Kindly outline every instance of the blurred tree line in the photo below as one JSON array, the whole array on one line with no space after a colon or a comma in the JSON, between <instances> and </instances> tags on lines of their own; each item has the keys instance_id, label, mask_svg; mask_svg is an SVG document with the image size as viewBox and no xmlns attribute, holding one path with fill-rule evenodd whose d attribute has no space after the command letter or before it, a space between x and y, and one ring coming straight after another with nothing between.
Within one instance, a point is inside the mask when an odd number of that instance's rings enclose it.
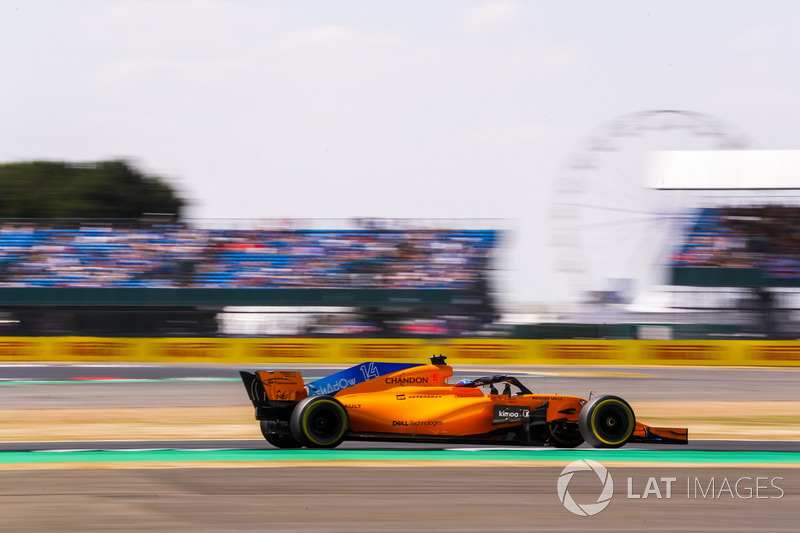
<instances>
[{"instance_id":1,"label":"blurred tree line","mask_svg":"<svg viewBox=\"0 0 800 533\"><path fill-rule=\"evenodd\" d=\"M154 213L167 214L175 220L181 219L184 202L163 178L143 174L123 159L88 163L73 163L46 161L21 162L0 164L0 218L140 218L144 215Z\"/></svg>"}]
</instances>

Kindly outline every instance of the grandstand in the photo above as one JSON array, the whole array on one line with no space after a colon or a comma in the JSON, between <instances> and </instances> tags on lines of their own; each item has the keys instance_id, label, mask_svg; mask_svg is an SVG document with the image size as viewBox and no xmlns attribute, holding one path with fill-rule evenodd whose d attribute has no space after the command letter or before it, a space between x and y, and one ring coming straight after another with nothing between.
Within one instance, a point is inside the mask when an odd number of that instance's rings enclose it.
<instances>
[{"instance_id":1,"label":"grandstand","mask_svg":"<svg viewBox=\"0 0 800 533\"><path fill-rule=\"evenodd\" d=\"M679 315L684 323L677 323L675 313L612 313L610 307L583 315L559 316L557 312L537 323L501 319L493 281L503 233L498 223L467 221L262 221L251 228L214 226L207 221L185 225L169 222L8 220L0 225L0 335L183 336L293 336L438 337L499 335L523 338L641 338L654 333L672 338L793 337L800 328L794 313L800 308L800 207L772 202L739 205L718 202L694 210L670 261L670 290L682 298L673 308L694 313Z\"/></svg>"},{"instance_id":2,"label":"grandstand","mask_svg":"<svg viewBox=\"0 0 800 533\"><path fill-rule=\"evenodd\" d=\"M671 282L674 287L701 289L705 295L704 301L696 301L695 309L718 308L718 317L739 316L744 331L771 338L796 338L800 332L797 312L800 308L800 216L800 206L788 204L785 197L783 203L755 203L744 205L731 204L700 208L693 214L670 262Z\"/></svg>"},{"instance_id":3,"label":"grandstand","mask_svg":"<svg viewBox=\"0 0 800 533\"><path fill-rule=\"evenodd\" d=\"M717 308L720 315L750 317L739 321L750 332L770 338L796 338L800 332L797 316L800 305L800 205L797 200L796 177L800 169L800 151L733 150L714 152L680 152L659 154L662 163L653 180L658 188L692 191L705 201L693 211L669 263L672 286L705 291L703 301L696 299L700 308Z\"/></svg>"},{"instance_id":4,"label":"grandstand","mask_svg":"<svg viewBox=\"0 0 800 533\"><path fill-rule=\"evenodd\" d=\"M368 316L365 332L387 332L390 323L403 322L403 315L431 318L438 313L476 317L492 315L490 281L493 257L500 241L500 231L490 228L470 228L468 223L455 221L352 221L349 228L309 228L298 222L262 223L258 229L224 229L172 224L119 221L15 221L6 221L0 227L0 300L6 313L13 318L4 322L6 330L42 334L56 334L71 330L96 334L146 334L155 328L159 333L192 334L218 334L217 315L222 309L239 306L341 307Z\"/></svg>"},{"instance_id":5,"label":"grandstand","mask_svg":"<svg viewBox=\"0 0 800 533\"><path fill-rule=\"evenodd\" d=\"M0 285L7 287L83 287L282 288L299 287L304 288L469 289L483 270L496 237L494 230L355 230L347 231L311 230L272 231L196 230L178 226L121 229L112 225L59 229L45 226L5 224L0 230Z\"/></svg>"},{"instance_id":6,"label":"grandstand","mask_svg":"<svg viewBox=\"0 0 800 533\"><path fill-rule=\"evenodd\" d=\"M576 284L584 283L585 305L566 320L590 326L642 324L668 338L797 338L800 334L800 206L796 190L800 166L800 150L748 150L740 141L744 136L727 133L727 128L714 128L699 137L721 141L715 145L674 147L665 142L662 150L638 152L634 160L646 163L632 172L617 172L624 167L608 155L612 152L622 153L618 146L640 131L669 132L677 115L690 119L685 113L654 112L630 121L625 117L601 135L593 137L565 170L557 212L567 223L560 223L559 249L566 249L564 272L576 272ZM682 127L691 135L701 131L686 120ZM588 327L579 336L596 337ZM594 150L593 146L608 146L610 151ZM647 146L662 145L655 140Z\"/></svg>"},{"instance_id":7,"label":"grandstand","mask_svg":"<svg viewBox=\"0 0 800 533\"><path fill-rule=\"evenodd\" d=\"M676 284L687 284L701 286L800 287L800 206L771 204L767 205L710 207L701 209L696 213L672 260Z\"/></svg>"}]
</instances>

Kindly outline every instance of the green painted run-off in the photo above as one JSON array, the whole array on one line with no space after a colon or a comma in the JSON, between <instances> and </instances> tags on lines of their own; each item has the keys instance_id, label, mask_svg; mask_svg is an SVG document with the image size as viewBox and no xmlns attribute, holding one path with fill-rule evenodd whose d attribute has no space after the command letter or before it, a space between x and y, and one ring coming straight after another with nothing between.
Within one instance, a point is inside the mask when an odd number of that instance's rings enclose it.
<instances>
[{"instance_id":1,"label":"green painted run-off","mask_svg":"<svg viewBox=\"0 0 800 533\"><path fill-rule=\"evenodd\" d=\"M542 449L472 449L425 450L280 450L276 449L254 450L188 450L170 449L148 450L88 450L66 451L0 451L0 464L52 463L145 462L286 462L377 461L393 462L406 461L495 461L499 462L538 461L554 462L554 466L580 459L589 459L601 462L625 462L691 464L717 464L734 466L738 464L800 464L800 452L743 451L739 452L678 450L627 450L623 449L607 450L582 449L578 450Z\"/></svg>"}]
</instances>

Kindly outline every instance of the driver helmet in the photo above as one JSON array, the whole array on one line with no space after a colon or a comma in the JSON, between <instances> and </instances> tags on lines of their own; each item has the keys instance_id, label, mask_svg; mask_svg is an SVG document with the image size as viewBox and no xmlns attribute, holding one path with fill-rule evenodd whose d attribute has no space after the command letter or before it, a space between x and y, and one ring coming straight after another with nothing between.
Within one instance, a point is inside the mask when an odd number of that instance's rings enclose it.
<instances>
[{"instance_id":1,"label":"driver helmet","mask_svg":"<svg viewBox=\"0 0 800 533\"><path fill-rule=\"evenodd\" d=\"M472 384L472 380L468 379L461 379L463 380L459 380L455 385L457 386L461 386L465 385Z\"/></svg>"}]
</instances>

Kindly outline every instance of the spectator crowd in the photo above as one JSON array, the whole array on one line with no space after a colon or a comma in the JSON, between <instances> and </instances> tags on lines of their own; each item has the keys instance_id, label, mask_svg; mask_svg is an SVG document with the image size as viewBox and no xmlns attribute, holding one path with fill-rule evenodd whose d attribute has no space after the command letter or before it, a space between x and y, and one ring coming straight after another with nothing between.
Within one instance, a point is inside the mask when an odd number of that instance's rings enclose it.
<instances>
[{"instance_id":1,"label":"spectator crowd","mask_svg":"<svg viewBox=\"0 0 800 533\"><path fill-rule=\"evenodd\" d=\"M699 210L683 237L681 245L672 258L672 267L728 267L761 269L767 277L793 279L800 277L800 206L778 205L757 206L736 206L705 208Z\"/></svg>"},{"instance_id":2,"label":"spectator crowd","mask_svg":"<svg viewBox=\"0 0 800 533\"><path fill-rule=\"evenodd\" d=\"M157 287L220 288L305 288L472 289L486 273L497 235L493 230L358 229L354 230L246 230L194 229L180 225L168 225L134 228L100 225L67 228L15 222L8 222L0 227L0 287Z\"/></svg>"}]
</instances>

